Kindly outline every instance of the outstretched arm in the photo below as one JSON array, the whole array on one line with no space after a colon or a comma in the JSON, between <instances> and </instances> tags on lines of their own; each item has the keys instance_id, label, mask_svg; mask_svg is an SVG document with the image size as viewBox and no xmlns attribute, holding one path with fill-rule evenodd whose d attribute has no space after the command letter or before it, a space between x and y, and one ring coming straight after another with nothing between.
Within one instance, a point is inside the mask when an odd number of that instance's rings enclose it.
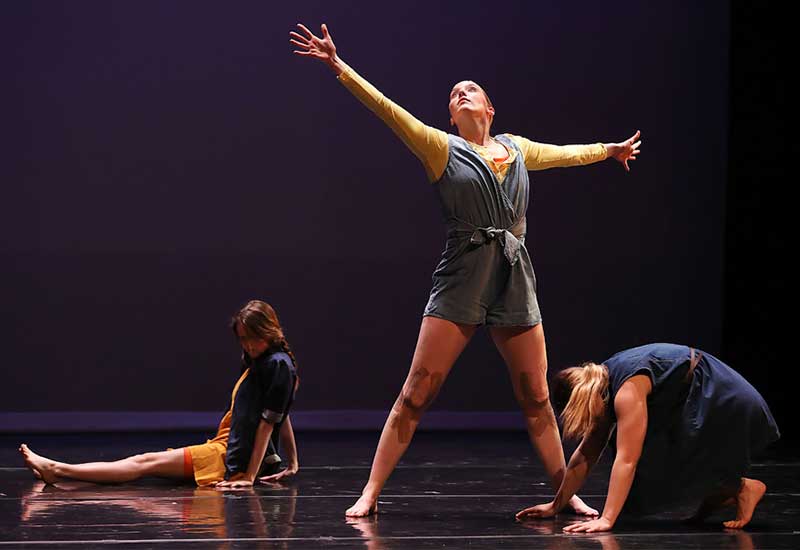
<instances>
[{"instance_id":1,"label":"outstretched arm","mask_svg":"<svg viewBox=\"0 0 800 550\"><path fill-rule=\"evenodd\" d=\"M519 136L511 136L520 148L525 159L526 169L534 171L557 167L581 166L612 158L622 163L625 169L629 170L628 161L636 159L641 143L639 130L631 138L619 143L598 143L587 145L554 145L535 142Z\"/></svg>"},{"instance_id":2,"label":"outstretched arm","mask_svg":"<svg viewBox=\"0 0 800 550\"><path fill-rule=\"evenodd\" d=\"M527 508L517 513L516 519L535 518L543 518L555 516L559 512L568 504L571 498L583 485L592 467L596 464L606 445L613 427L609 418L604 417L582 441L571 457L557 494L552 502Z\"/></svg>"},{"instance_id":3,"label":"outstretched arm","mask_svg":"<svg viewBox=\"0 0 800 550\"><path fill-rule=\"evenodd\" d=\"M565 527L565 532L597 532L611 530L628 496L643 447L647 426L647 396L651 388L650 377L638 375L632 377L622 385L614 400L615 411L618 419L617 434L617 454L612 467L609 488L603 512L600 518L588 522L575 524Z\"/></svg>"},{"instance_id":4,"label":"outstretched arm","mask_svg":"<svg viewBox=\"0 0 800 550\"><path fill-rule=\"evenodd\" d=\"M318 59L327 65L337 76L341 83L367 107L386 123L392 130L422 162L430 181L437 181L444 171L448 157L448 145L446 133L424 124L398 105L387 98L377 89L359 75L340 58L326 25L321 26L322 37L318 37L302 24L297 24L302 33L290 31L290 41L300 49L293 51L298 55Z\"/></svg>"}]
</instances>

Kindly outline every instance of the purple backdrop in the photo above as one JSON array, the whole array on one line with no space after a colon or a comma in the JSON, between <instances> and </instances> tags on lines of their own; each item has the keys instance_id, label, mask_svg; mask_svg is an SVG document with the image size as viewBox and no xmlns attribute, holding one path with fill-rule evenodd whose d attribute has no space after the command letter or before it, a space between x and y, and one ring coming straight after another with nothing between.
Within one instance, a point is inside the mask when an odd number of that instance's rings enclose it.
<instances>
[{"instance_id":1,"label":"purple backdrop","mask_svg":"<svg viewBox=\"0 0 800 550\"><path fill-rule=\"evenodd\" d=\"M617 163L533 173L528 244L537 274L551 369L587 359L601 360L619 349L650 341L676 341L720 353L723 213L727 161L728 13L727 2L631 4L617 10L599 2L406 2L394 6L360 2L304 2L302 8L280 3L45 2L0 7L7 83L0 92L7 108L0 251L4 355L3 411L216 411L224 408L238 368L238 352L226 320L245 300L258 297L275 304L298 356L303 380L296 409L389 409L407 371L434 268L445 239L436 200L417 159L319 63L293 56L287 33L298 20L316 28L326 21L343 58L390 97L430 125L447 128L447 95L454 82L468 77L484 85L498 110L494 129L556 144L620 140L641 128L644 150L628 175ZM516 409L504 365L482 330L459 361L433 409L453 411L499 411Z\"/></svg>"}]
</instances>

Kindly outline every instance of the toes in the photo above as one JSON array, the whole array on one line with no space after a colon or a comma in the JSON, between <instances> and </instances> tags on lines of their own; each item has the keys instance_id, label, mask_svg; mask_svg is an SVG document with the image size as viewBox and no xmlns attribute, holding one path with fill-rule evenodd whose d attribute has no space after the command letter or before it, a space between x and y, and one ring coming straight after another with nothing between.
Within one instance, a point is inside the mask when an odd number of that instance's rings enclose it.
<instances>
[{"instance_id":1,"label":"toes","mask_svg":"<svg viewBox=\"0 0 800 550\"><path fill-rule=\"evenodd\" d=\"M346 511L345 514L348 517L365 517L374 513L376 513L374 509L366 509L351 508Z\"/></svg>"},{"instance_id":2,"label":"toes","mask_svg":"<svg viewBox=\"0 0 800 550\"><path fill-rule=\"evenodd\" d=\"M371 515L377 513L377 502L370 507L364 506L360 498L353 506L346 510L345 515L347 517L363 517Z\"/></svg>"},{"instance_id":3,"label":"toes","mask_svg":"<svg viewBox=\"0 0 800 550\"><path fill-rule=\"evenodd\" d=\"M723 523L724 526L728 528L735 529L741 529L747 523L741 520L730 520L732 521L727 521Z\"/></svg>"}]
</instances>

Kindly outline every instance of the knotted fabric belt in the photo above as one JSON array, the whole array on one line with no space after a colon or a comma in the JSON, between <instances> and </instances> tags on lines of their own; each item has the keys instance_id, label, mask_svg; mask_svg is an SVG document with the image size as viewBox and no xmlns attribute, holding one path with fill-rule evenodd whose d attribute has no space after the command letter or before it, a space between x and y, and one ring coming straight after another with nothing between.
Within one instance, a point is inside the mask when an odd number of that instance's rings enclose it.
<instances>
[{"instance_id":1,"label":"knotted fabric belt","mask_svg":"<svg viewBox=\"0 0 800 550\"><path fill-rule=\"evenodd\" d=\"M449 233L454 234L469 234L470 243L477 245L483 245L496 240L504 247L504 255L512 266L518 261L520 255L521 241L525 234L526 230L526 220L524 216L508 228L495 228L494 226L484 227L480 227L455 217L451 217Z\"/></svg>"}]
</instances>

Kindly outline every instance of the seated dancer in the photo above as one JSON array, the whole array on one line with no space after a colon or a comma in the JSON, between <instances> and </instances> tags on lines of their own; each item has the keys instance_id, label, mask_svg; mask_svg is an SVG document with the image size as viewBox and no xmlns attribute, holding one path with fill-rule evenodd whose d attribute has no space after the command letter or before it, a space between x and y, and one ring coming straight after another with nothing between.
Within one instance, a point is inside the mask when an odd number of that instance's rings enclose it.
<instances>
[{"instance_id":1,"label":"seated dancer","mask_svg":"<svg viewBox=\"0 0 800 550\"><path fill-rule=\"evenodd\" d=\"M300 32L289 32L297 54L322 61L336 74L341 84L367 107L382 119L421 161L441 203L448 231L445 249L433 276L433 287L424 313L412 362L405 383L385 423L373 461L369 479L358 501L345 512L347 516L358 517L376 513L379 493L407 447L426 408L431 404L455 361L480 325L486 325L511 374L514 393L524 413L529 436L543 463L554 488L560 484L565 466L556 420L550 403L546 378L547 363L543 327L536 294L536 282L530 256L525 246L526 215L529 199L529 171L584 165L615 158L626 170L639 152L639 131L621 143L555 146L508 134L490 135L495 110L484 89L469 79L456 84L449 93L450 124L457 129L458 136L427 126L381 93L340 59L327 26L321 25L322 38L314 35L306 26L298 25ZM576 512L588 515L598 514L575 496L569 504ZM362 152L353 150L353 160Z\"/></svg>"},{"instance_id":2,"label":"seated dancer","mask_svg":"<svg viewBox=\"0 0 800 550\"><path fill-rule=\"evenodd\" d=\"M723 506L736 506L736 519L723 522L727 528L742 528L751 520L754 509L766 491L765 483L744 477L753 455L779 438L778 428L764 399L742 376L712 355L686 346L658 343L619 352L600 365L592 363L563 370L555 377L553 393L558 409L565 403L562 414L564 437L583 439L570 460L560 488L552 502L528 508L518 513L517 518L542 518L555 516L583 484L590 470L599 458L616 424L616 450L604 509L600 518L564 527L566 532L594 532L611 530L620 513L644 515L687 504L700 506L692 519L699 521Z\"/></svg>"},{"instance_id":3,"label":"seated dancer","mask_svg":"<svg viewBox=\"0 0 800 550\"><path fill-rule=\"evenodd\" d=\"M203 444L157 452L150 452L111 462L72 464L52 460L36 454L23 443L19 449L27 465L36 477L47 483L55 483L64 478L99 483L124 483L146 476L193 480L200 486L215 486L219 488L236 488L252 486L255 481L275 481L295 474L298 470L298 458L289 413L298 381L294 357L273 308L265 302L254 300L246 304L231 320L231 326L242 347L242 372L233 389L230 408L220 422L216 436ZM287 466L277 473L281 459L275 451L280 443L285 451Z\"/></svg>"}]
</instances>

